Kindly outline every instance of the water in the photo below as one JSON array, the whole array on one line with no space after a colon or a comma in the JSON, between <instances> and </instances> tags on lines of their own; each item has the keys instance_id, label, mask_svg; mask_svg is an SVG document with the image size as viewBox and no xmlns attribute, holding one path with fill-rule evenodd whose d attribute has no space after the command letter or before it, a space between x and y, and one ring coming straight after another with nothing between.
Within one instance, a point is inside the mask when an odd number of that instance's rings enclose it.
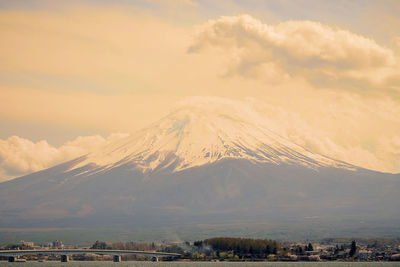
<instances>
[{"instance_id":1,"label":"water","mask_svg":"<svg viewBox=\"0 0 400 267\"><path fill-rule=\"evenodd\" d=\"M130 267L172 267L176 266L181 267L203 267L201 266L210 267L239 267L243 266L254 267L326 267L380 267L389 267L400 266L400 262L326 262L276 262L278 263L270 262L258 262L260 263L252 262L134 262L136 261L113 263L115 262L84 261L86 262L78 261L65 263L53 261L54 262L38 262L30 261L23 263L16 262L14 263L9 263L4 261L0 261L0 267L18 266L49 267L55 266L56 267L64 266L73 267L98 267L96 266L103 267L111 266Z\"/></svg>"}]
</instances>

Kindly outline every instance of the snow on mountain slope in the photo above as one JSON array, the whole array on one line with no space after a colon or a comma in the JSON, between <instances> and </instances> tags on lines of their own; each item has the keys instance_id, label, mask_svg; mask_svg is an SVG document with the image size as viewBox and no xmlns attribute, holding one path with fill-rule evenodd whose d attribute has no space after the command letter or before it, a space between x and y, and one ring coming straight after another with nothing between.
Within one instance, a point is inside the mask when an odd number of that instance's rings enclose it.
<instances>
[{"instance_id":1,"label":"snow on mountain slope","mask_svg":"<svg viewBox=\"0 0 400 267\"><path fill-rule=\"evenodd\" d=\"M261 162L277 164L283 163L300 165L315 169L322 167L332 167L350 169L355 169L354 166L313 153L295 144L273 132L267 127L273 123L242 102L213 97L193 97L185 100L171 113L149 127L126 138L113 143L102 149L87 155L85 160L75 167L83 166L94 163L96 171L102 171L117 167L123 164L130 163L136 168L144 172L171 167L174 171L178 171L215 162L225 158L231 158L246 159L253 162Z\"/></svg>"}]
</instances>

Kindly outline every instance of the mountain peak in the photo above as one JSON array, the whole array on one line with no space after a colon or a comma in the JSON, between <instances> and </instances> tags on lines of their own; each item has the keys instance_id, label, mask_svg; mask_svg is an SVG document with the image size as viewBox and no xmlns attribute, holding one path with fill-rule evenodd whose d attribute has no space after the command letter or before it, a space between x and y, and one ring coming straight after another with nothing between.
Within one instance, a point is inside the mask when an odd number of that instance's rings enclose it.
<instances>
[{"instance_id":1,"label":"mountain peak","mask_svg":"<svg viewBox=\"0 0 400 267\"><path fill-rule=\"evenodd\" d=\"M269 123L267 119L257 112L252 106L242 102L214 97L193 97L180 102L176 109L160 120L148 127L126 138L113 143L101 150L89 154L80 165L95 164L102 169L114 168L123 164L130 163L136 168L144 172L151 171L162 168L172 167L173 171L178 171L215 162L224 158L244 159L255 162L278 164L296 164L315 169L321 167L339 167L354 170L353 166L311 152L293 143L272 131L267 127Z\"/></svg>"}]
</instances>

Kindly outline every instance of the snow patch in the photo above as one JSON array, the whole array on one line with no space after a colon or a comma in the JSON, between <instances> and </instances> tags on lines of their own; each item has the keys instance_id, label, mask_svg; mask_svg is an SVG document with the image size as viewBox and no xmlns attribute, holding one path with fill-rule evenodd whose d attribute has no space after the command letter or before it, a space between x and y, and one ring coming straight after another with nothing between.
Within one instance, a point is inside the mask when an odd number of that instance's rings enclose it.
<instances>
[{"instance_id":1,"label":"snow patch","mask_svg":"<svg viewBox=\"0 0 400 267\"><path fill-rule=\"evenodd\" d=\"M194 97L180 103L174 111L149 127L130 136L111 143L103 149L89 154L86 159L78 167L93 163L98 166L102 166L102 170L115 168L123 164L130 163L136 168L144 172L153 171L157 169L173 168L175 172L194 167L212 163L226 158L245 159L256 162L279 164L284 163L304 166L315 169L322 167L333 167L354 170L354 166L311 152L273 132L267 127L270 123L267 118L255 111L252 107L241 102L213 97Z\"/></svg>"}]
</instances>

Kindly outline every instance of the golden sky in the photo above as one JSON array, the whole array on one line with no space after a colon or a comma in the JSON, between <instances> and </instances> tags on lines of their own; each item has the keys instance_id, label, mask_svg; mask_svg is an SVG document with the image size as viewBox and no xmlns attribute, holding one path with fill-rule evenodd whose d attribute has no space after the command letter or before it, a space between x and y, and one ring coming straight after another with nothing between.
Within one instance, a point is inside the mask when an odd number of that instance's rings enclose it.
<instances>
[{"instance_id":1,"label":"golden sky","mask_svg":"<svg viewBox=\"0 0 400 267\"><path fill-rule=\"evenodd\" d=\"M325 1L319 0L245 1L233 0L213 1L209 0L67 1L33 1L0 1L0 180L4 180L48 167L87 152L93 148L146 126L169 112L176 102L191 96L219 96L250 105L280 126L277 131L291 140L313 151L367 168L389 172L400 172L400 1Z\"/></svg>"}]
</instances>

